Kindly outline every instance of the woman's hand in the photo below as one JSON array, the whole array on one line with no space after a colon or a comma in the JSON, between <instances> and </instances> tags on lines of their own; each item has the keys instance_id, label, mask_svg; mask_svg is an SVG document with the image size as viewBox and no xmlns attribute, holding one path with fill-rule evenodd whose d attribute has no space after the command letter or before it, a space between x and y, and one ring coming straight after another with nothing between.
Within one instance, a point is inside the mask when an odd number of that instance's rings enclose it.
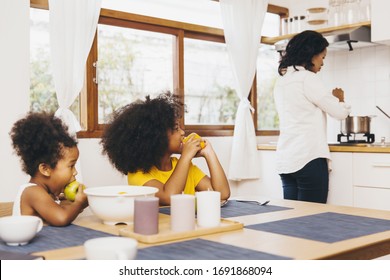
<instances>
[{"instance_id":1,"label":"woman's hand","mask_svg":"<svg viewBox=\"0 0 390 280\"><path fill-rule=\"evenodd\" d=\"M334 88L332 92L333 96L334 96L339 99L339 102L344 102L344 91L340 88L335 88L335 90Z\"/></svg>"}]
</instances>

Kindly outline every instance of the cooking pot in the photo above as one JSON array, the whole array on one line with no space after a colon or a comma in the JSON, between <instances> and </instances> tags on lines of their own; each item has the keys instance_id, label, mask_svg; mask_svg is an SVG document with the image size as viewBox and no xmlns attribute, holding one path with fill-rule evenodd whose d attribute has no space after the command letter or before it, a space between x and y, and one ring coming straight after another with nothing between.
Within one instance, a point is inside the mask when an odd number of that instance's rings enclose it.
<instances>
[{"instance_id":1,"label":"cooking pot","mask_svg":"<svg viewBox=\"0 0 390 280\"><path fill-rule=\"evenodd\" d=\"M340 129L342 134L346 135L355 134L369 134L370 132L370 127L371 119L376 116L348 116L347 118L341 121L341 125Z\"/></svg>"}]
</instances>

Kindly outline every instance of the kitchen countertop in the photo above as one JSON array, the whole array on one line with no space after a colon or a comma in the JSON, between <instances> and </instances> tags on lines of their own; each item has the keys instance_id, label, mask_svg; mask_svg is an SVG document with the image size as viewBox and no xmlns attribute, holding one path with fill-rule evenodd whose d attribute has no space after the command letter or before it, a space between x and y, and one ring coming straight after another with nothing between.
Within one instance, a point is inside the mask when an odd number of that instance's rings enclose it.
<instances>
[{"instance_id":1,"label":"kitchen countertop","mask_svg":"<svg viewBox=\"0 0 390 280\"><path fill-rule=\"evenodd\" d=\"M387 144L386 146L380 146L380 144L365 144L365 143L353 145L345 144L334 143L330 144L329 143L330 151L333 152L347 152L368 153L390 153L390 145ZM271 150L275 151L276 149L276 142L272 142L270 143L263 143L257 144L257 149L260 150Z\"/></svg>"}]
</instances>

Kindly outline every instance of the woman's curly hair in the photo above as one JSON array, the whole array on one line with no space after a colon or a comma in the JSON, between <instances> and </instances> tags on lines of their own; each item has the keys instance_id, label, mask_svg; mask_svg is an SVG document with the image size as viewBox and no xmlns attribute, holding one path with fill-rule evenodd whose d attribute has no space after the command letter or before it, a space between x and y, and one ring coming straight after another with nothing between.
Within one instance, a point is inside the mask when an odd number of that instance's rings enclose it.
<instances>
[{"instance_id":1,"label":"woman's curly hair","mask_svg":"<svg viewBox=\"0 0 390 280\"><path fill-rule=\"evenodd\" d=\"M44 112L29 112L25 117L15 122L9 134L11 138L13 147L16 153L21 159L23 167L23 171L29 175L34 176L38 170L39 164L44 163L48 164L51 168L55 168L58 162L63 156L63 147L72 147L77 146L77 141L69 135L67 126L58 118L53 115L55 114Z\"/></svg>"},{"instance_id":2,"label":"woman's curly hair","mask_svg":"<svg viewBox=\"0 0 390 280\"><path fill-rule=\"evenodd\" d=\"M312 59L314 56L319 54L325 50L329 45L328 41L319 33L315 31L307 30L296 35L291 39L287 45L285 52L282 54L278 70L279 75L283 76L286 71L287 67L292 66L297 70L295 67L298 66L304 66L306 70L311 70L313 66Z\"/></svg>"},{"instance_id":3,"label":"woman's curly hair","mask_svg":"<svg viewBox=\"0 0 390 280\"><path fill-rule=\"evenodd\" d=\"M177 122L182 116L184 105L178 96L169 92L165 92L152 99L147 95L145 101L139 100L123 107L113 113L110 120L105 129L101 141L103 148L103 154L108 155L110 161L122 174L132 173L141 170L146 173L154 166L158 166L163 156L166 152L168 148L168 131L177 129Z\"/></svg>"}]
</instances>

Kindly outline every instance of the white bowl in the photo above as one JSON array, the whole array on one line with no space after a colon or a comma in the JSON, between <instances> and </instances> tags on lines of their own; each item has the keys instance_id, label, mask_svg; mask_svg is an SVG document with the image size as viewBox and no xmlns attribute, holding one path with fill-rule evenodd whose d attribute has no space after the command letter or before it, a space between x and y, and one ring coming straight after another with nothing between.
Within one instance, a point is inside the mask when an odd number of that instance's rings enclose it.
<instances>
[{"instance_id":1,"label":"white bowl","mask_svg":"<svg viewBox=\"0 0 390 280\"><path fill-rule=\"evenodd\" d=\"M34 238L37 233L42 229L43 223L39 217L35 216L21 215L23 216L8 216L0 218L0 239L4 241L7 245L14 246L24 245Z\"/></svg>"},{"instance_id":2,"label":"white bowl","mask_svg":"<svg viewBox=\"0 0 390 280\"><path fill-rule=\"evenodd\" d=\"M120 223L131 224L133 223L134 209L134 198L139 197L153 197L158 191L158 189L153 187L121 185L123 186L110 186L87 188L84 191L88 198L89 206L94 215L103 221L104 224L114 225Z\"/></svg>"}]
</instances>

